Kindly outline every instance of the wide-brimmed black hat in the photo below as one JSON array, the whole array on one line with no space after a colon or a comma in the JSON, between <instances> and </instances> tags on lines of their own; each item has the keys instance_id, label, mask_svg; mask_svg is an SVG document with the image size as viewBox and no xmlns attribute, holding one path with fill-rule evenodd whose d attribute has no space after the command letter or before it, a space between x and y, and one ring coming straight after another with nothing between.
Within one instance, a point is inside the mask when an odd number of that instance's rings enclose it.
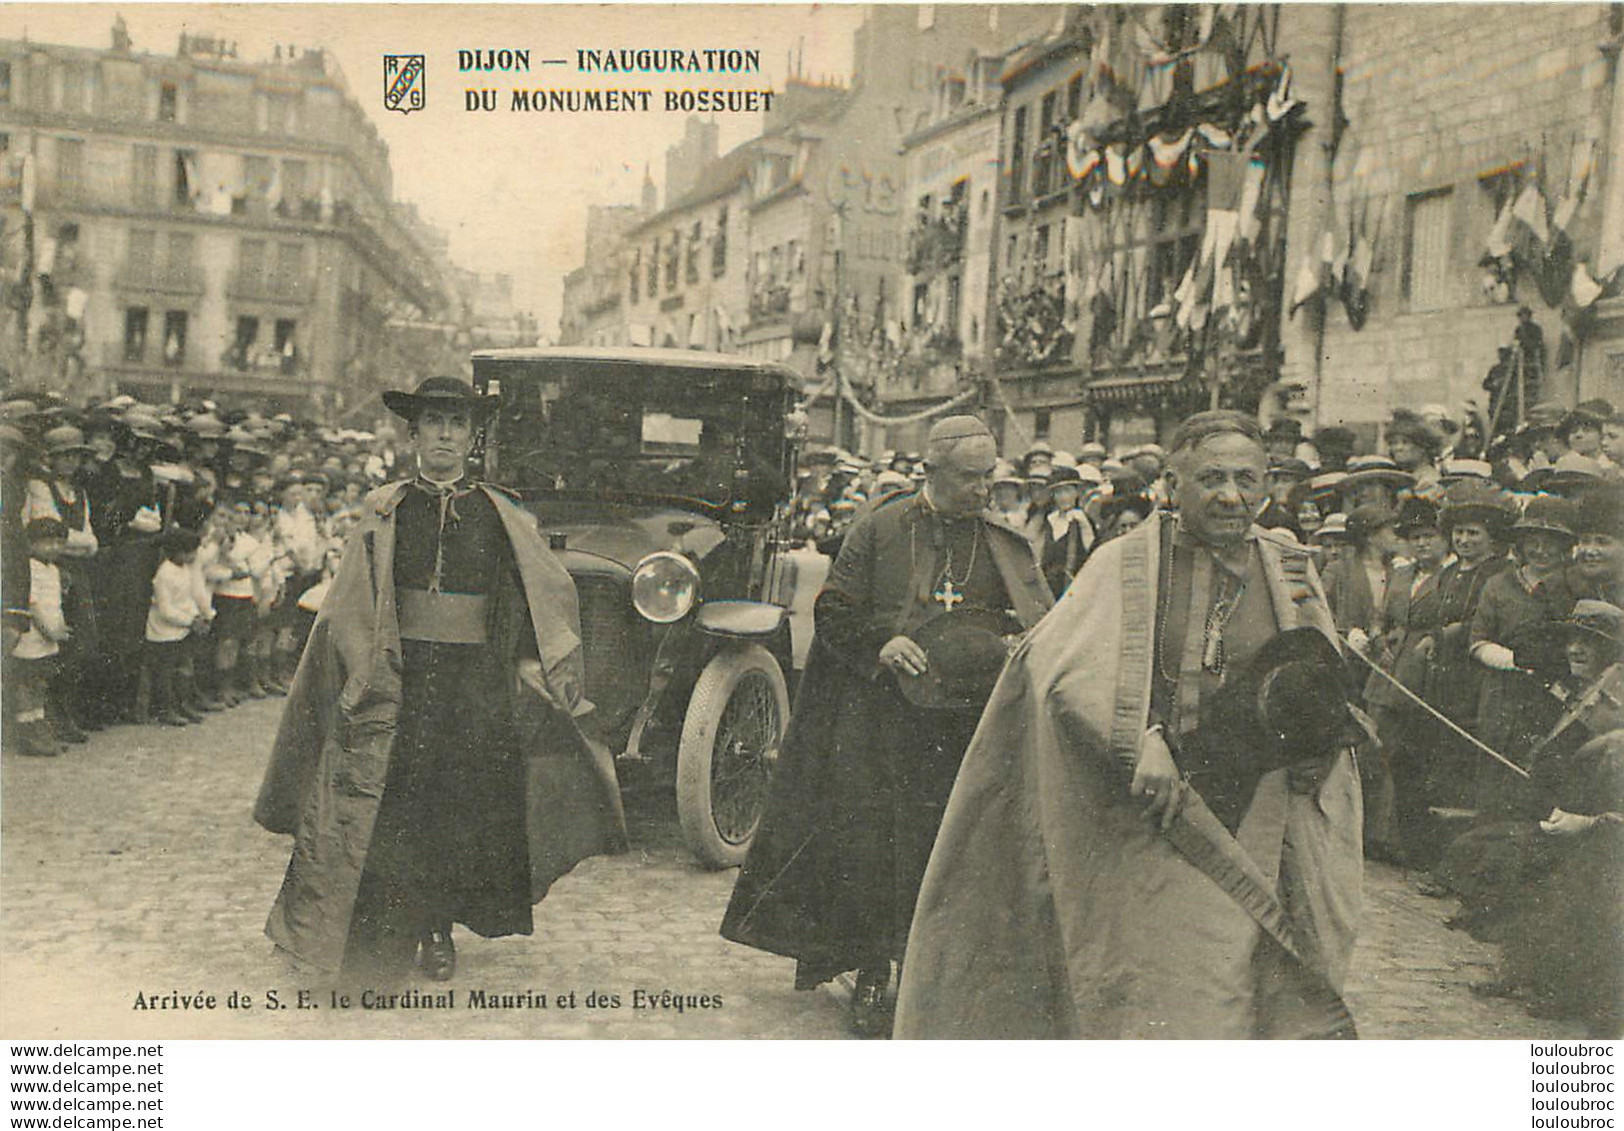
<instances>
[{"instance_id":1,"label":"wide-brimmed black hat","mask_svg":"<svg viewBox=\"0 0 1624 1131\"><path fill-rule=\"evenodd\" d=\"M482 422L497 406L499 398L479 395L470 384L452 376L435 376L422 381L412 393L396 390L382 392L382 401L392 412L408 421L414 421L426 407L453 407L467 410L476 425Z\"/></svg>"},{"instance_id":2,"label":"wide-brimmed black hat","mask_svg":"<svg viewBox=\"0 0 1624 1131\"><path fill-rule=\"evenodd\" d=\"M1212 714L1201 728L1213 730L1237 750L1250 750L1260 772L1311 759L1327 757L1349 742L1358 725L1347 700L1348 677L1345 662L1330 639L1317 628L1303 627L1282 631L1264 644L1236 677L1225 683L1214 698Z\"/></svg>"},{"instance_id":3,"label":"wide-brimmed black hat","mask_svg":"<svg viewBox=\"0 0 1624 1131\"><path fill-rule=\"evenodd\" d=\"M1008 647L1005 638L1008 628L1005 616L989 609L975 608L944 612L909 634L926 651L927 669L921 676L898 674L898 682L905 697L916 706L926 708L972 708L980 710L986 703L1007 659Z\"/></svg>"}]
</instances>

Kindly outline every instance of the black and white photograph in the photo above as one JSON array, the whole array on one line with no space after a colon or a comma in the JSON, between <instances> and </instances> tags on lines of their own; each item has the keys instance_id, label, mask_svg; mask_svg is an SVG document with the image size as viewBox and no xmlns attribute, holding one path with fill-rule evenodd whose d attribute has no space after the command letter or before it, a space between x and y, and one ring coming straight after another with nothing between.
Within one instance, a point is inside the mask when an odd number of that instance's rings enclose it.
<instances>
[{"instance_id":1,"label":"black and white photograph","mask_svg":"<svg viewBox=\"0 0 1624 1131\"><path fill-rule=\"evenodd\" d=\"M24 3L0 7L0 547L4 679L0 763L0 1038L88 1057L54 1041L705 1040L887 1041L1086 1039L1492 1041L1608 1050L1624 1033L1624 14L1621 4L121 5Z\"/></svg>"}]
</instances>

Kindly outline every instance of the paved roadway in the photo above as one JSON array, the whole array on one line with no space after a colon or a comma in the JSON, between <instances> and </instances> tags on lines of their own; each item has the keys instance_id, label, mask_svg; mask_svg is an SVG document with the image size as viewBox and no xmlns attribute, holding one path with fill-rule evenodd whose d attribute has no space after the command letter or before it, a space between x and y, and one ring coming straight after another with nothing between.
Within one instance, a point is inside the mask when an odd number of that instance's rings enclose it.
<instances>
[{"instance_id":1,"label":"paved roadway","mask_svg":"<svg viewBox=\"0 0 1624 1131\"><path fill-rule=\"evenodd\" d=\"M631 805L634 849L627 856L589 860L559 883L538 910L536 936L493 941L460 938L456 1011L334 1011L321 990L319 1010L264 1010L265 990L277 987L285 1000L314 980L283 967L260 931L287 859L289 840L260 830L248 816L282 701L247 704L192 728L116 728L54 760L4 756L0 763L0 1022L6 1037L843 1037L843 1008L831 992L794 993L789 961L728 944L715 933L734 875L700 870L685 856L668 800L648 797ZM1347 995L1366 1037L1539 1038L1582 1035L1576 1027L1530 1019L1514 1004L1475 999L1466 985L1492 976L1494 951L1442 926L1453 904L1418 897L1394 869L1371 865L1366 920ZM478 1011L464 1007L469 991L477 989L576 994L575 1009ZM722 995L718 1010L632 1009L632 990ZM136 994L199 993L220 998L214 1012L133 1010ZM253 994L254 1009L228 1011L224 999L233 989ZM592 990L620 995L620 1008L586 1008Z\"/></svg>"}]
</instances>

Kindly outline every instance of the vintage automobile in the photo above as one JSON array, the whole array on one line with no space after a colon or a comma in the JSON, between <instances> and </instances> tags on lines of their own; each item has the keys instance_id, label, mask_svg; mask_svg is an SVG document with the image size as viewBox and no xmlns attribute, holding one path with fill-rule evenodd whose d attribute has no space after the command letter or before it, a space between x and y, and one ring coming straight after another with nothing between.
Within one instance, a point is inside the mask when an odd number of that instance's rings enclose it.
<instances>
[{"instance_id":1,"label":"vintage automobile","mask_svg":"<svg viewBox=\"0 0 1624 1131\"><path fill-rule=\"evenodd\" d=\"M673 786L684 838L699 861L718 868L741 863L758 826L790 706L789 575L781 555L795 456L793 416L800 378L786 367L731 355L656 349L539 348L479 351L473 355L474 385L502 402L478 452L487 480L515 489L577 584L583 633L588 711L582 728L613 752L624 789Z\"/></svg>"}]
</instances>

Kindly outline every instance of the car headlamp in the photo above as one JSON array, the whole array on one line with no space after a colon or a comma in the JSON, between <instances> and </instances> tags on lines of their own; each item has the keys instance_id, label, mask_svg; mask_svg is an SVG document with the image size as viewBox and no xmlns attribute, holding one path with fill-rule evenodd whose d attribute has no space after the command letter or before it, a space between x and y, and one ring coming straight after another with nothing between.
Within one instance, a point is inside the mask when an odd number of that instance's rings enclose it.
<instances>
[{"instance_id":1,"label":"car headlamp","mask_svg":"<svg viewBox=\"0 0 1624 1131\"><path fill-rule=\"evenodd\" d=\"M662 551L647 556L638 563L632 575L631 591L632 603L639 614L649 621L659 624L667 624L680 620L692 609L699 595L700 578L697 570L688 559L674 552Z\"/></svg>"}]
</instances>

